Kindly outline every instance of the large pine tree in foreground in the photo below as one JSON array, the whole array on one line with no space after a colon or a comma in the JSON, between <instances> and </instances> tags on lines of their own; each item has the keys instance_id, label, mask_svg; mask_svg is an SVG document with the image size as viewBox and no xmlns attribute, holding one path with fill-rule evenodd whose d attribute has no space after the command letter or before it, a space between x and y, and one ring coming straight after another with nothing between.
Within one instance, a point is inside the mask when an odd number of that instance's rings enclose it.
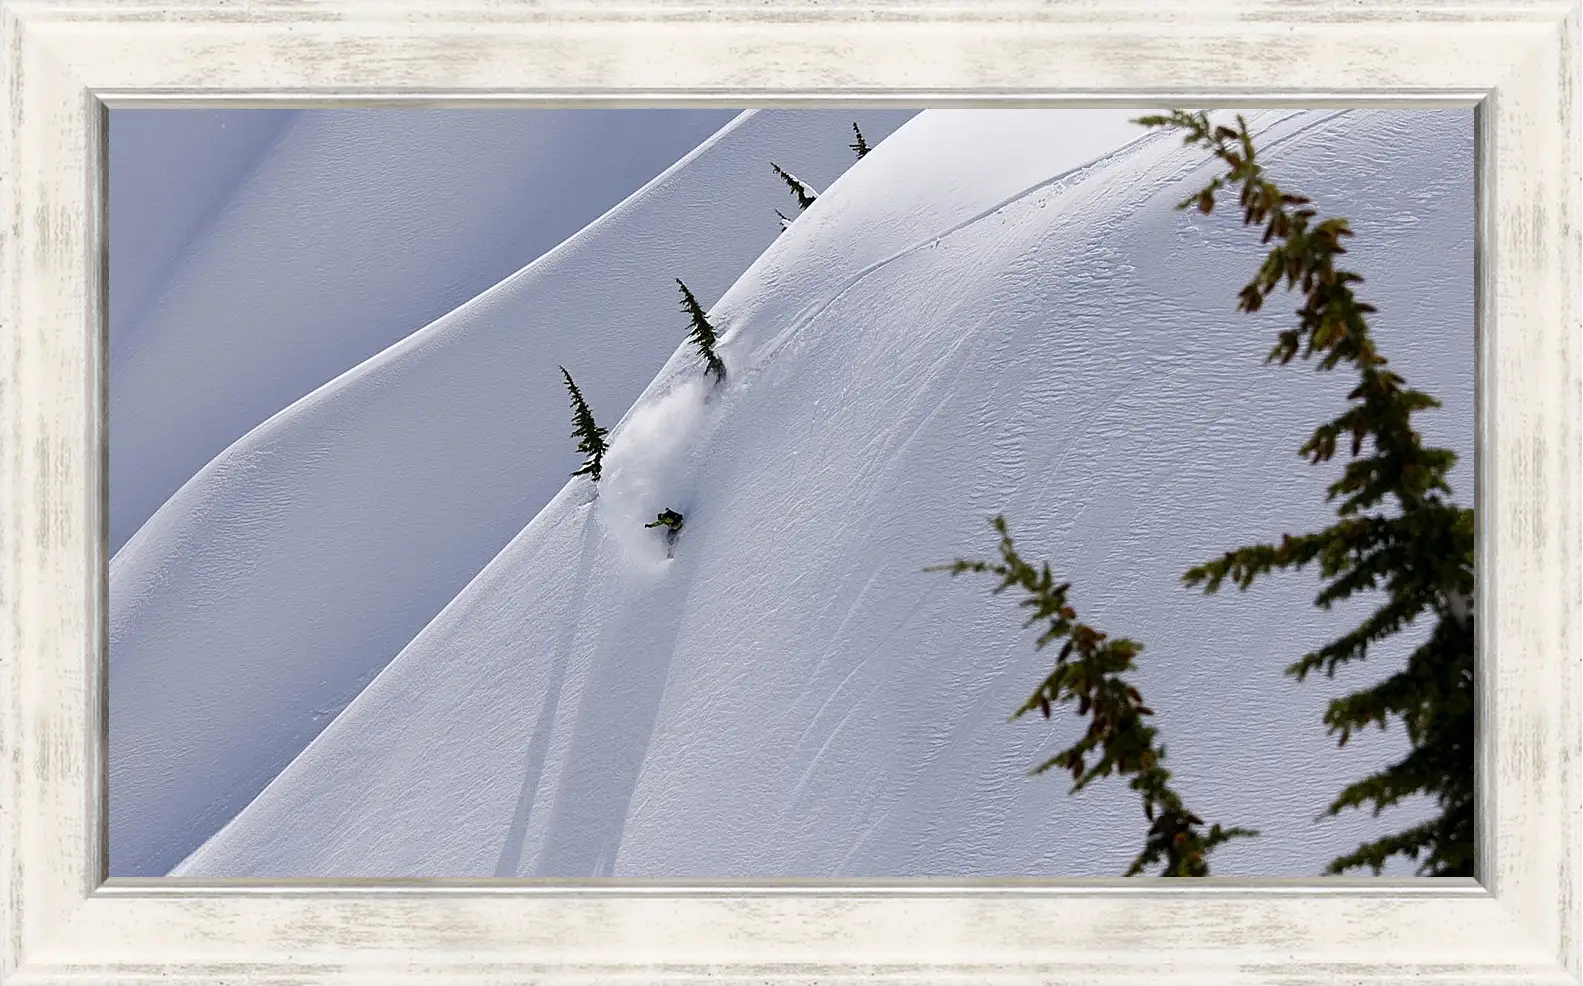
<instances>
[{"instance_id":1,"label":"large pine tree in foreground","mask_svg":"<svg viewBox=\"0 0 1583 986\"><path fill-rule=\"evenodd\" d=\"M560 367L570 398L573 415L574 431L572 436L579 439L577 450L587 456L583 466L570 475L588 475L593 482L597 483L601 477L602 459L609 447L605 441L606 429L598 427L589 407L570 374L564 367Z\"/></svg>"},{"instance_id":2,"label":"large pine tree in foreground","mask_svg":"<svg viewBox=\"0 0 1583 986\"><path fill-rule=\"evenodd\" d=\"M689 337L698 349L705 362L706 372L715 374L717 382L724 381L726 369L715 350L717 338L714 328L708 320L705 312L691 291L680 279L676 279L682 295L682 308L689 316L692 328Z\"/></svg>"},{"instance_id":3,"label":"large pine tree in foreground","mask_svg":"<svg viewBox=\"0 0 1583 986\"><path fill-rule=\"evenodd\" d=\"M1473 763L1474 513L1451 502L1448 473L1457 459L1451 450L1426 446L1411 421L1414 414L1440 405L1432 396L1408 387L1378 350L1367 320L1376 310L1353 293L1362 278L1335 265L1352 230L1344 218L1319 219L1307 198L1283 192L1265 176L1245 120L1235 128L1212 125L1206 114L1177 112L1139 119L1140 124L1183 131L1185 144L1204 148L1227 169L1179 205L1210 214L1221 191L1236 188L1245 226L1263 226L1263 242L1275 244L1239 297L1239 311L1256 312L1276 289L1298 290L1304 298L1296 326L1281 331L1267 361L1312 360L1319 371L1348 368L1359 376L1343 413L1318 426L1299 452L1313 463L1326 463L1344 449L1349 461L1327 493L1338 520L1319 531L1239 548L1186 572L1184 582L1212 594L1229 582L1244 591L1273 570L1316 566L1323 584L1314 604L1323 609L1362 592L1378 591L1382 602L1359 626L1293 662L1286 672L1300 682L1315 670L1330 675L1420 619L1433 622L1426 640L1411 653L1404 669L1375 685L1330 702L1323 720L1342 746L1360 729L1402 720L1411 746L1403 758L1341 790L1324 814L1370 806L1376 813L1417 793L1433 798L1439 813L1424 823L1364 844L1328 864L1330 875L1366 867L1378 874L1392 856L1415 860L1420 876L1474 876ZM1152 731L1133 723L1150 712L1119 677L1142 647L1130 641L1111 641L1078 623L1065 598L1069 584L1053 585L1047 566L1038 573L1018 556L1001 517L994 520L1002 536L1000 564L958 561L947 570L1000 574L999 590L1020 587L1037 620L1050 623L1037 646L1066 639L1055 668L1023 710L1077 700L1104 759L1089 769L1078 745L1042 765L1068 768L1078 782L1111 769L1132 774L1152 824L1140 861L1157 862L1161 797L1143 781L1153 762ZM1164 875L1208 875L1194 860L1242 830L1201 829L1196 815L1178 813L1170 840L1188 859L1164 853Z\"/></svg>"}]
</instances>

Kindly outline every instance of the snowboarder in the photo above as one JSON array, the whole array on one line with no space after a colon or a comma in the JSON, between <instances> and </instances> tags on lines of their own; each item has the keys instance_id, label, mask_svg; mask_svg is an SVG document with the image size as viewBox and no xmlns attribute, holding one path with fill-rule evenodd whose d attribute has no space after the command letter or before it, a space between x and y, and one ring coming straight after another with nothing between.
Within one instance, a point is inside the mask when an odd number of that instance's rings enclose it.
<instances>
[{"instance_id":1,"label":"snowboarder","mask_svg":"<svg viewBox=\"0 0 1583 986\"><path fill-rule=\"evenodd\" d=\"M668 508L658 515L656 520L645 525L646 528L663 527L667 528L666 537L667 557L674 557L674 546L677 538L684 525L683 514Z\"/></svg>"}]
</instances>

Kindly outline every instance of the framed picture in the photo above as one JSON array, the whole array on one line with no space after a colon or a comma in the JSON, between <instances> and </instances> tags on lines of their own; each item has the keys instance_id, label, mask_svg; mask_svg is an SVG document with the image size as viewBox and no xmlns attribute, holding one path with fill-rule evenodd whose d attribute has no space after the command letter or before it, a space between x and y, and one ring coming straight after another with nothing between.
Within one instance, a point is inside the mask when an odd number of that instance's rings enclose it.
<instances>
[{"instance_id":1,"label":"framed picture","mask_svg":"<svg viewBox=\"0 0 1583 986\"><path fill-rule=\"evenodd\" d=\"M0 0L6 109L0 228L0 746L0 983L1407 983L1577 983L1583 978L1579 427L1583 310L1578 3L855 3L327 0L228 4Z\"/></svg>"}]
</instances>

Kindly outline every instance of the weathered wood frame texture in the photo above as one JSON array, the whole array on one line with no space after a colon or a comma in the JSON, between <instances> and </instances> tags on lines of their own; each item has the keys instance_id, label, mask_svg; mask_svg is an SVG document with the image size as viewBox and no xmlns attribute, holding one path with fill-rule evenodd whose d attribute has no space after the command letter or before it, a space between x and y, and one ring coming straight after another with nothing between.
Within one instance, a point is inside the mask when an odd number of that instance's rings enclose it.
<instances>
[{"instance_id":1,"label":"weathered wood frame texture","mask_svg":"<svg viewBox=\"0 0 1583 986\"><path fill-rule=\"evenodd\" d=\"M1579 4L1572 2L1044 2L652 0L457 0L0 0L4 117L0 217L0 982L23 983L821 983L873 978L892 983L1579 983L1580 969L1580 496ZM1152 106L1428 103L1477 105L1479 372L1479 881L1123 881L954 885L570 886L445 883L218 885L104 880L104 359L106 107L203 101L212 105L454 103L475 104L893 102L916 104L1067 101Z\"/></svg>"}]
</instances>

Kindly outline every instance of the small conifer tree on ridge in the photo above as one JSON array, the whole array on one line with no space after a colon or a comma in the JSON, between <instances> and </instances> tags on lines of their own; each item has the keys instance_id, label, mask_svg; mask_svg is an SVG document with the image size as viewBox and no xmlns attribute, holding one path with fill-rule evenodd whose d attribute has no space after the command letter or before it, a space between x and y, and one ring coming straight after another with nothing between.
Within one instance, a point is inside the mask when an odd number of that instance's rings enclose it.
<instances>
[{"instance_id":1,"label":"small conifer tree on ridge","mask_svg":"<svg viewBox=\"0 0 1583 986\"><path fill-rule=\"evenodd\" d=\"M856 122L853 122L852 129L856 138L853 143L848 145L855 153L859 161L871 150Z\"/></svg>"},{"instance_id":2,"label":"small conifer tree on ridge","mask_svg":"<svg viewBox=\"0 0 1583 986\"><path fill-rule=\"evenodd\" d=\"M573 379L564 367L560 367L570 398L573 415L574 431L571 436L579 439L577 450L587 456L583 466L570 475L588 475L593 483L597 483L601 477L602 459L608 448L605 438L607 430L597 426L593 414Z\"/></svg>"},{"instance_id":3,"label":"small conifer tree on ridge","mask_svg":"<svg viewBox=\"0 0 1583 986\"><path fill-rule=\"evenodd\" d=\"M817 193L813 188L772 162L771 164L774 171L788 187L797 200L800 212L805 210L817 200Z\"/></svg>"},{"instance_id":4,"label":"small conifer tree on ridge","mask_svg":"<svg viewBox=\"0 0 1583 986\"><path fill-rule=\"evenodd\" d=\"M682 308L691 318L692 328L689 337L698 349L705 362L706 372L714 374L718 382L724 381L726 374L726 367L715 351L717 337L714 328L708 320L706 314L691 291L680 279L676 279L682 295Z\"/></svg>"}]
</instances>

